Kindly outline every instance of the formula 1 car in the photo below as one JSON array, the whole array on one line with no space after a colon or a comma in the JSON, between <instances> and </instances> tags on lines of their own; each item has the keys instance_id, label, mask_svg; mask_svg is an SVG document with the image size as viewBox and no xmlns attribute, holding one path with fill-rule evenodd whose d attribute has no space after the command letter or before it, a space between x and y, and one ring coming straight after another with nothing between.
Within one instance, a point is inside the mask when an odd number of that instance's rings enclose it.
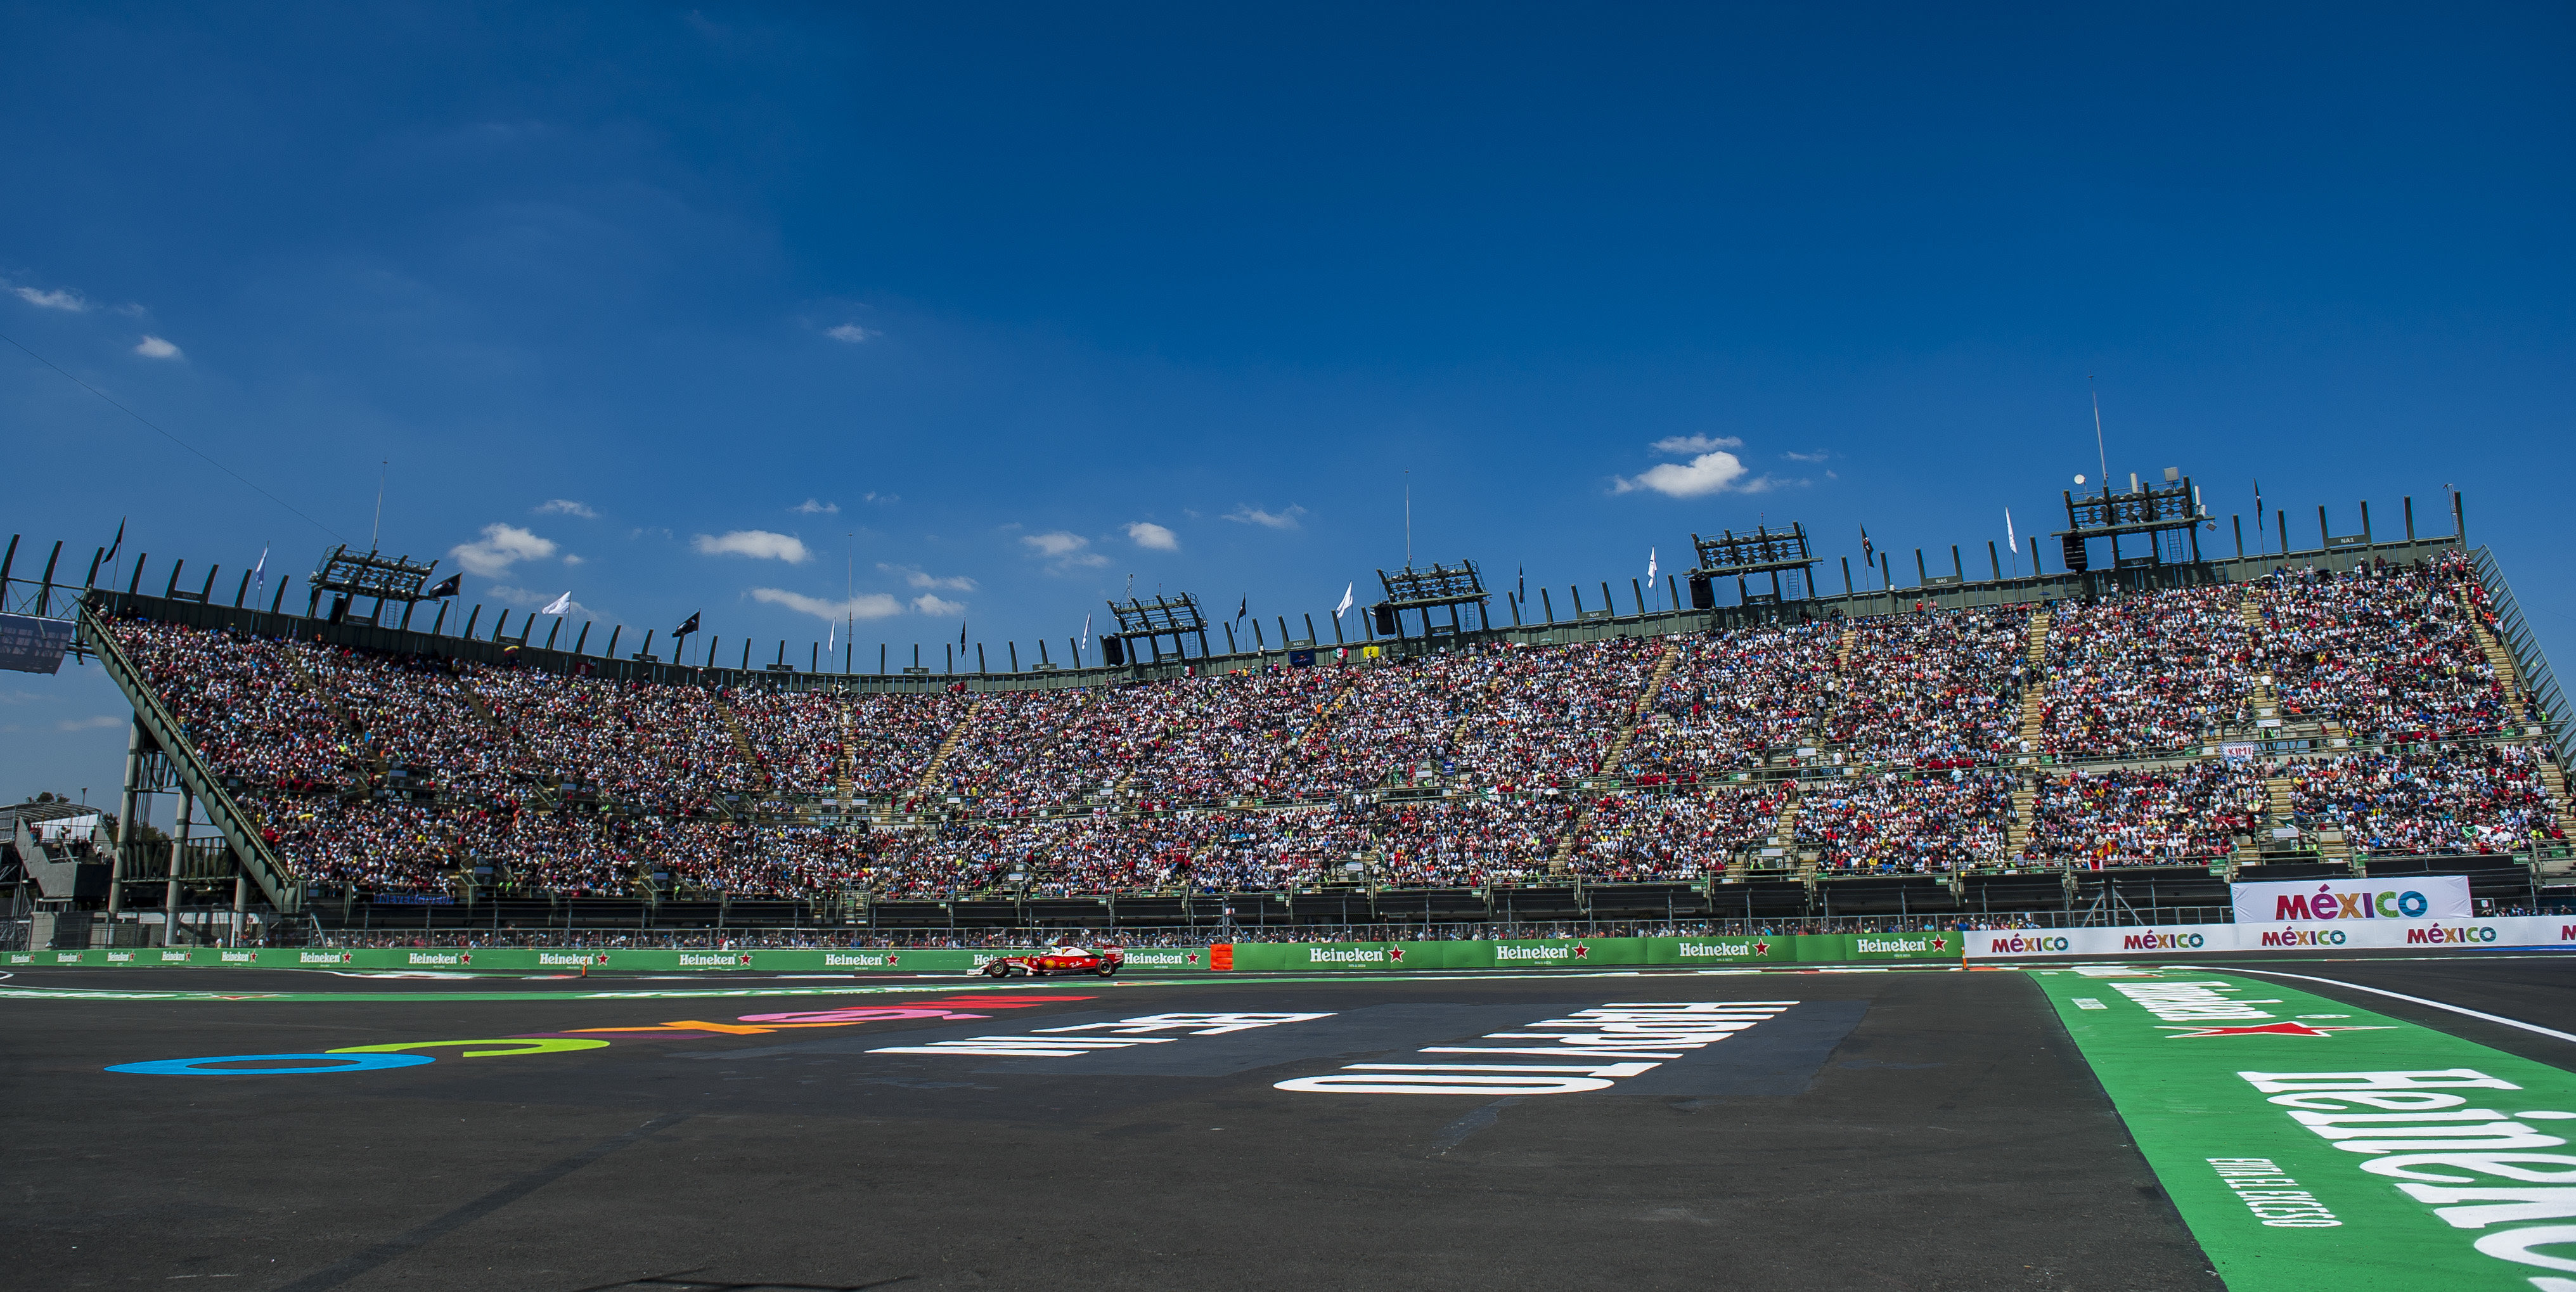
<instances>
[{"instance_id":1,"label":"formula 1 car","mask_svg":"<svg viewBox=\"0 0 2576 1292\"><path fill-rule=\"evenodd\" d=\"M1123 963L1123 951L1113 947L1088 948L1072 944L1058 944L1035 954L995 957L984 966L982 972L991 977L1004 978L1014 975L1042 977L1052 974L1093 973L1104 978L1112 976Z\"/></svg>"}]
</instances>

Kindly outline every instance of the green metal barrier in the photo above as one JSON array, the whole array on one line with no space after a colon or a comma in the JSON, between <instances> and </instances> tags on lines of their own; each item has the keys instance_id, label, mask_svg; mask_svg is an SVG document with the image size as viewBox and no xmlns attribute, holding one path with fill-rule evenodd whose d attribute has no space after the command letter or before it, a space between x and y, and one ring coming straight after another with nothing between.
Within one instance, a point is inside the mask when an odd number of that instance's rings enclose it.
<instances>
[{"instance_id":1,"label":"green metal barrier","mask_svg":"<svg viewBox=\"0 0 2576 1292\"><path fill-rule=\"evenodd\" d=\"M1554 940L1215 944L1207 947L1135 948L1126 952L1125 971L1130 974L1367 972L1610 967L1957 961L1959 934L1926 933L1561 939ZM0 956L10 966L78 965L103 967L216 966L374 971L580 973L585 971L826 973L847 971L973 973L1001 954L1030 954L1035 948L1013 950L924 948L691 950L647 949L399 948L358 949L146 948L11 952Z\"/></svg>"}]
</instances>

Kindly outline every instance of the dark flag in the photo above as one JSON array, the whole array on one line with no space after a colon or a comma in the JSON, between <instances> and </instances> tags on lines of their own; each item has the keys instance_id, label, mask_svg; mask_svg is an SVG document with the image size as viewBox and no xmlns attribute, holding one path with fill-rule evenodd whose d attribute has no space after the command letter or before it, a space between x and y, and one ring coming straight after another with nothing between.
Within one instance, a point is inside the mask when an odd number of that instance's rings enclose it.
<instances>
[{"instance_id":1,"label":"dark flag","mask_svg":"<svg viewBox=\"0 0 2576 1292\"><path fill-rule=\"evenodd\" d=\"M1860 527L1865 566L1875 564L1874 547L1864 525Z\"/></svg>"},{"instance_id":2,"label":"dark flag","mask_svg":"<svg viewBox=\"0 0 2576 1292\"><path fill-rule=\"evenodd\" d=\"M461 574L453 574L425 593L425 599L440 599L459 595L461 588Z\"/></svg>"},{"instance_id":3,"label":"dark flag","mask_svg":"<svg viewBox=\"0 0 2576 1292\"><path fill-rule=\"evenodd\" d=\"M959 642L959 646L961 650L967 645L967 624L965 620L961 619L961 624Z\"/></svg>"},{"instance_id":4,"label":"dark flag","mask_svg":"<svg viewBox=\"0 0 2576 1292\"><path fill-rule=\"evenodd\" d=\"M1242 621L1248 614L1248 597L1239 600L1238 614L1234 617L1236 622Z\"/></svg>"},{"instance_id":5,"label":"dark flag","mask_svg":"<svg viewBox=\"0 0 2576 1292\"><path fill-rule=\"evenodd\" d=\"M673 631L672 636L682 638L699 630L700 626L700 612L693 612L686 621Z\"/></svg>"},{"instance_id":6,"label":"dark flag","mask_svg":"<svg viewBox=\"0 0 2576 1292\"><path fill-rule=\"evenodd\" d=\"M121 548L121 544L126 525L125 519L121 517L119 528L106 555L101 559L105 562L113 562Z\"/></svg>"}]
</instances>

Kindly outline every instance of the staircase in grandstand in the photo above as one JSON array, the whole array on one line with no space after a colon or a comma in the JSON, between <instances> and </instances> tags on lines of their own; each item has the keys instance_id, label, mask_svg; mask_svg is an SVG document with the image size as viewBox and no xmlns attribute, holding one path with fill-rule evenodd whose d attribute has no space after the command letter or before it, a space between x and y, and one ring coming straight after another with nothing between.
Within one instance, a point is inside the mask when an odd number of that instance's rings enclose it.
<instances>
[{"instance_id":1,"label":"staircase in grandstand","mask_svg":"<svg viewBox=\"0 0 2576 1292\"><path fill-rule=\"evenodd\" d=\"M2045 673L2047 640L2053 620L2050 610L2042 609L2030 616L2028 623L2026 657L2034 681L2022 691L2020 721L2018 736L2025 749L2035 748L2044 726L2046 716L2045 685L2040 679Z\"/></svg>"},{"instance_id":2,"label":"staircase in grandstand","mask_svg":"<svg viewBox=\"0 0 2576 1292\"><path fill-rule=\"evenodd\" d=\"M853 802L854 763L855 759L852 706L845 697L839 707L838 724L840 749L836 767L835 795L837 799L845 808Z\"/></svg>"},{"instance_id":3,"label":"staircase in grandstand","mask_svg":"<svg viewBox=\"0 0 2576 1292\"><path fill-rule=\"evenodd\" d=\"M2490 664L2498 681L2504 686L2507 694L2519 705L2527 696L2518 669L2510 651L2488 628L2483 621L2472 612L2469 625L2481 651Z\"/></svg>"},{"instance_id":4,"label":"staircase in grandstand","mask_svg":"<svg viewBox=\"0 0 2576 1292\"><path fill-rule=\"evenodd\" d=\"M2006 837L2006 856L2017 856L2029 843L2036 812L2037 782L2034 776L2025 775L2017 779L2011 798L2011 817L2007 824Z\"/></svg>"},{"instance_id":5,"label":"staircase in grandstand","mask_svg":"<svg viewBox=\"0 0 2576 1292\"><path fill-rule=\"evenodd\" d=\"M1679 657L1679 642L1668 639L1664 645L1655 669L1640 694L1627 708L1624 720L1598 770L1602 776L1616 776L1641 718L1670 677ZM1558 843L1549 861L1549 874L1562 875L1568 871L1567 859L1582 840L1589 837L1598 801L1588 798L1578 819Z\"/></svg>"},{"instance_id":6,"label":"staircase in grandstand","mask_svg":"<svg viewBox=\"0 0 2576 1292\"><path fill-rule=\"evenodd\" d=\"M387 772L387 765L380 752L373 750L366 740L366 730L315 677L301 657L300 648L290 643L282 653L297 684L332 714L337 724L350 740L349 753L352 761L367 769L370 776L380 778Z\"/></svg>"},{"instance_id":7,"label":"staircase in grandstand","mask_svg":"<svg viewBox=\"0 0 2576 1292\"><path fill-rule=\"evenodd\" d=\"M979 695L964 717L949 731L913 784L912 789L915 794L926 792L933 788L944 765L963 738L986 699Z\"/></svg>"},{"instance_id":8,"label":"staircase in grandstand","mask_svg":"<svg viewBox=\"0 0 2576 1292\"><path fill-rule=\"evenodd\" d=\"M2269 674L2257 674L2250 697L2258 728L2270 729L2284 726L2278 697ZM2238 616L2259 643L2269 635L2266 622L2249 589L2240 589L2237 595Z\"/></svg>"},{"instance_id":9,"label":"staircase in grandstand","mask_svg":"<svg viewBox=\"0 0 2576 1292\"><path fill-rule=\"evenodd\" d=\"M1783 802L1770 835L1758 851L1766 869L1785 869L1799 864L1796 837L1796 827L1801 808L1801 794L1798 781L1781 782L1784 788ZM1812 865L1801 868L1801 877L1812 874Z\"/></svg>"},{"instance_id":10,"label":"staircase in grandstand","mask_svg":"<svg viewBox=\"0 0 2576 1292\"><path fill-rule=\"evenodd\" d=\"M520 755L519 766L533 766L534 760L528 757L525 744L519 734L502 721L487 701L470 684L466 678L460 676L456 681L459 693L471 711L492 730L502 735ZM540 772L539 779L532 787L543 809L552 810L561 805L553 779Z\"/></svg>"},{"instance_id":11,"label":"staircase in grandstand","mask_svg":"<svg viewBox=\"0 0 2576 1292\"><path fill-rule=\"evenodd\" d=\"M752 801L735 807L735 814L746 818L759 809L755 806L756 800L771 793L775 786L769 770L754 752L737 713L720 695L714 698L714 706L722 717L733 744L744 765L749 769L754 785L754 793L745 797Z\"/></svg>"}]
</instances>

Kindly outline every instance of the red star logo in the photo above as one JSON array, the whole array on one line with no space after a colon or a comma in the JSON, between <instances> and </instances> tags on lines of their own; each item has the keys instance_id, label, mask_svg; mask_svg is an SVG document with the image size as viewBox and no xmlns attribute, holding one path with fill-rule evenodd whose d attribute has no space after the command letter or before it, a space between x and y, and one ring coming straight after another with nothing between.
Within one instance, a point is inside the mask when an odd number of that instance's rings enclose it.
<instances>
[{"instance_id":1,"label":"red star logo","mask_svg":"<svg viewBox=\"0 0 2576 1292\"><path fill-rule=\"evenodd\" d=\"M1946 939L1936 937L1930 941L1931 949L1937 952L1945 948L1946 944Z\"/></svg>"},{"instance_id":2,"label":"red star logo","mask_svg":"<svg viewBox=\"0 0 2576 1292\"><path fill-rule=\"evenodd\" d=\"M1767 955L1769 948L1766 942L1757 942L1752 948L1752 953L1758 956L1763 955Z\"/></svg>"},{"instance_id":3,"label":"red star logo","mask_svg":"<svg viewBox=\"0 0 2576 1292\"><path fill-rule=\"evenodd\" d=\"M471 954L465 954L460 956L460 963L470 965L471 961Z\"/></svg>"},{"instance_id":4,"label":"red star logo","mask_svg":"<svg viewBox=\"0 0 2576 1292\"><path fill-rule=\"evenodd\" d=\"M1401 947L1389 948L1389 955L1392 962L1400 963L1405 953Z\"/></svg>"},{"instance_id":5,"label":"red star logo","mask_svg":"<svg viewBox=\"0 0 2576 1292\"><path fill-rule=\"evenodd\" d=\"M890 954L885 957L885 961L888 967L896 967L899 963L899 956L894 954Z\"/></svg>"},{"instance_id":6,"label":"red star logo","mask_svg":"<svg viewBox=\"0 0 2576 1292\"><path fill-rule=\"evenodd\" d=\"M738 963L748 966L752 963L752 957L748 954L741 954L738 959Z\"/></svg>"},{"instance_id":7,"label":"red star logo","mask_svg":"<svg viewBox=\"0 0 2576 1292\"><path fill-rule=\"evenodd\" d=\"M1582 959L1588 957L1588 947L1579 943L1572 949L1574 956L1578 959Z\"/></svg>"},{"instance_id":8,"label":"red star logo","mask_svg":"<svg viewBox=\"0 0 2576 1292\"><path fill-rule=\"evenodd\" d=\"M1186 963L1195 964L1197 960L1196 953L1188 953L1185 957Z\"/></svg>"},{"instance_id":9,"label":"red star logo","mask_svg":"<svg viewBox=\"0 0 2576 1292\"><path fill-rule=\"evenodd\" d=\"M2338 1026L2318 1027L2295 1020L2268 1024L2231 1027L2169 1027L2175 1034L2167 1039L2185 1039L2214 1036L2274 1035L2310 1037L2323 1037L2334 1032L2353 1030L2391 1030L2383 1027L2357 1026Z\"/></svg>"}]
</instances>

